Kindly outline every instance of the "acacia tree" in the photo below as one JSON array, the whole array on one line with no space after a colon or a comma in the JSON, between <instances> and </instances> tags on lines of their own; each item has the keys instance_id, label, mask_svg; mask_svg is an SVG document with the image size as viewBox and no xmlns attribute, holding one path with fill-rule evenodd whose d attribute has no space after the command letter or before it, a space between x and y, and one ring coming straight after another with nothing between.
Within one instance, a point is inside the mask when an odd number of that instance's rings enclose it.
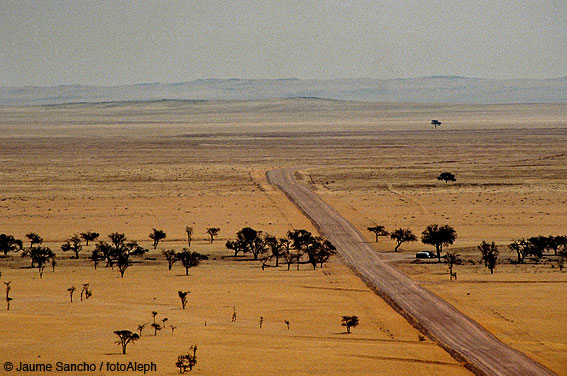
<instances>
[{"instance_id":1,"label":"acacia tree","mask_svg":"<svg viewBox=\"0 0 567 376\"><path fill-rule=\"evenodd\" d=\"M206 231L210 238L210 243L213 243L215 235L216 236L220 232L220 228L212 227L208 227Z\"/></svg>"},{"instance_id":2,"label":"acacia tree","mask_svg":"<svg viewBox=\"0 0 567 376\"><path fill-rule=\"evenodd\" d=\"M389 234L389 232L385 230L385 227L380 225L375 225L377 226L368 227L367 230L374 233L375 235L375 242L378 242L379 238L379 236L388 236Z\"/></svg>"},{"instance_id":3,"label":"acacia tree","mask_svg":"<svg viewBox=\"0 0 567 376\"><path fill-rule=\"evenodd\" d=\"M70 258L80 259L79 258L79 253L82 249L81 238L79 235L75 234L65 241L65 242L61 247L62 251L66 252L69 251L73 251L75 254L75 256Z\"/></svg>"},{"instance_id":4,"label":"acacia tree","mask_svg":"<svg viewBox=\"0 0 567 376\"><path fill-rule=\"evenodd\" d=\"M323 264L327 262L332 255L336 254L336 248L330 241L326 240L322 240L321 245L319 251L316 256L317 261L320 265L321 269L323 266Z\"/></svg>"},{"instance_id":5,"label":"acacia tree","mask_svg":"<svg viewBox=\"0 0 567 376\"><path fill-rule=\"evenodd\" d=\"M193 232L193 228L189 226L186 226L185 231L187 235L188 248L189 246L190 248L192 239Z\"/></svg>"},{"instance_id":6,"label":"acacia tree","mask_svg":"<svg viewBox=\"0 0 567 376\"><path fill-rule=\"evenodd\" d=\"M128 330L121 330L117 331L113 332L118 336L119 340L115 343L121 345L123 354L126 354L126 350L127 346L129 343L137 341L140 337L139 335Z\"/></svg>"},{"instance_id":7,"label":"acacia tree","mask_svg":"<svg viewBox=\"0 0 567 376\"><path fill-rule=\"evenodd\" d=\"M149 234L150 239L154 240L153 241L153 248L156 249L160 241L166 238L166 233L161 230L156 230L158 229L153 228L153 232Z\"/></svg>"},{"instance_id":8,"label":"acacia tree","mask_svg":"<svg viewBox=\"0 0 567 376\"><path fill-rule=\"evenodd\" d=\"M542 255L543 250L538 245L533 243L528 240L522 239L514 240L514 241L508 245L509 249L516 252L517 256L517 263L524 263L526 256L533 256L539 259Z\"/></svg>"},{"instance_id":9,"label":"acacia tree","mask_svg":"<svg viewBox=\"0 0 567 376\"><path fill-rule=\"evenodd\" d=\"M115 260L117 266L119 270L122 279L126 270L131 264L129 258L124 254L119 254Z\"/></svg>"},{"instance_id":10,"label":"acacia tree","mask_svg":"<svg viewBox=\"0 0 567 376\"><path fill-rule=\"evenodd\" d=\"M478 248L481 253L482 260L485 266L489 269L492 275L494 270L498 262L499 250L494 241L490 243L485 242L487 241L482 241Z\"/></svg>"},{"instance_id":11,"label":"acacia tree","mask_svg":"<svg viewBox=\"0 0 567 376\"><path fill-rule=\"evenodd\" d=\"M176 365L179 369L180 374L187 372L187 370L191 371L197 362L196 353L197 349L197 345L192 345L189 350L186 354L179 355L177 360Z\"/></svg>"},{"instance_id":12,"label":"acacia tree","mask_svg":"<svg viewBox=\"0 0 567 376\"><path fill-rule=\"evenodd\" d=\"M66 290L69 292L70 296L70 301L72 304L73 300L73 295L76 289L76 287L74 286L72 286Z\"/></svg>"},{"instance_id":13,"label":"acacia tree","mask_svg":"<svg viewBox=\"0 0 567 376\"><path fill-rule=\"evenodd\" d=\"M92 252L90 257L88 258L93 262L94 266L95 271L96 270L99 262L104 259L104 256L99 249L94 249Z\"/></svg>"},{"instance_id":14,"label":"acacia tree","mask_svg":"<svg viewBox=\"0 0 567 376\"><path fill-rule=\"evenodd\" d=\"M406 229L400 228L395 230L390 234L390 238L395 241L396 241L396 245L394 251L397 252L400 246L405 242L412 242L417 241L417 237L410 229Z\"/></svg>"},{"instance_id":15,"label":"acacia tree","mask_svg":"<svg viewBox=\"0 0 567 376\"><path fill-rule=\"evenodd\" d=\"M146 327L147 323L142 323L144 324L140 324L137 326L137 330L139 333L139 337L143 336L142 335L143 329Z\"/></svg>"},{"instance_id":16,"label":"acacia tree","mask_svg":"<svg viewBox=\"0 0 567 376\"><path fill-rule=\"evenodd\" d=\"M0 234L0 252L3 252L5 256L6 256L8 252L12 252L10 251L16 252L22 249L23 248L23 244L21 240L15 238L11 235L4 234Z\"/></svg>"},{"instance_id":17,"label":"acacia tree","mask_svg":"<svg viewBox=\"0 0 567 376\"><path fill-rule=\"evenodd\" d=\"M187 297L189 293L190 295L190 291L183 291L179 290L178 293L179 296L181 301L183 311L186 307L187 301Z\"/></svg>"},{"instance_id":18,"label":"acacia tree","mask_svg":"<svg viewBox=\"0 0 567 376\"><path fill-rule=\"evenodd\" d=\"M457 237L456 232L454 228L448 225L440 226L436 224L431 224L425 229L422 234L422 243L431 245L435 246L438 260L440 262L441 253L444 246L452 245Z\"/></svg>"},{"instance_id":19,"label":"acacia tree","mask_svg":"<svg viewBox=\"0 0 567 376\"><path fill-rule=\"evenodd\" d=\"M448 266L449 268L450 274L453 275L453 269L454 265L460 263L460 255L455 252L447 252L446 254Z\"/></svg>"},{"instance_id":20,"label":"acacia tree","mask_svg":"<svg viewBox=\"0 0 567 376\"><path fill-rule=\"evenodd\" d=\"M162 253L165 257L168 262L168 270L170 270L172 269L172 265L178 260L176 251L172 249L168 250L163 250Z\"/></svg>"},{"instance_id":21,"label":"acacia tree","mask_svg":"<svg viewBox=\"0 0 567 376\"><path fill-rule=\"evenodd\" d=\"M38 269L39 274L42 279L44 268L49 264L47 263L52 262L55 257L55 255L49 247L35 246L36 247L31 247L23 251L22 257L29 257L32 261L32 265L35 265Z\"/></svg>"},{"instance_id":22,"label":"acacia tree","mask_svg":"<svg viewBox=\"0 0 567 376\"><path fill-rule=\"evenodd\" d=\"M567 247L567 236L551 236L551 235L547 237L548 239L548 248L553 249L554 253L554 255L558 255L559 250L561 249L565 250Z\"/></svg>"},{"instance_id":23,"label":"acacia tree","mask_svg":"<svg viewBox=\"0 0 567 376\"><path fill-rule=\"evenodd\" d=\"M357 327L359 324L359 319L357 316L353 315L354 316L342 316L341 322L341 326L345 326L347 330L347 334L348 332L350 334L352 326L353 327Z\"/></svg>"},{"instance_id":24,"label":"acacia tree","mask_svg":"<svg viewBox=\"0 0 567 376\"><path fill-rule=\"evenodd\" d=\"M14 299L9 296L10 295L11 285L11 282L12 281L4 282L5 286L6 285L5 295L5 299L7 304L7 311L9 311L10 307L10 302Z\"/></svg>"},{"instance_id":25,"label":"acacia tree","mask_svg":"<svg viewBox=\"0 0 567 376\"><path fill-rule=\"evenodd\" d=\"M29 233L25 235L30 241L30 248L37 244L39 245L43 243L43 238L42 238L36 233Z\"/></svg>"},{"instance_id":26,"label":"acacia tree","mask_svg":"<svg viewBox=\"0 0 567 376\"><path fill-rule=\"evenodd\" d=\"M258 231L249 227L245 227L238 231L236 240L232 241L227 241L225 245L227 249L233 250L235 258L240 253L246 254L247 253L252 253L255 261L259 256L265 253L268 249L270 236L264 235L262 231Z\"/></svg>"},{"instance_id":27,"label":"acacia tree","mask_svg":"<svg viewBox=\"0 0 567 376\"><path fill-rule=\"evenodd\" d=\"M442 124L439 120L431 120L431 125L433 125L435 129Z\"/></svg>"},{"instance_id":28,"label":"acacia tree","mask_svg":"<svg viewBox=\"0 0 567 376\"><path fill-rule=\"evenodd\" d=\"M188 270L192 267L198 266L202 260L207 260L208 256L201 254L197 252L190 251L186 248L183 248L183 250L177 254L177 258L182 264L186 271L186 275L188 275Z\"/></svg>"},{"instance_id":29,"label":"acacia tree","mask_svg":"<svg viewBox=\"0 0 567 376\"><path fill-rule=\"evenodd\" d=\"M140 256L149 251L148 250L139 246L137 242L133 241L128 241L124 233L113 233L109 235L110 243L100 241L94 249L101 253L107 261L107 266L111 266L116 263L119 268L122 278L125 271L130 265L130 256Z\"/></svg>"},{"instance_id":30,"label":"acacia tree","mask_svg":"<svg viewBox=\"0 0 567 376\"><path fill-rule=\"evenodd\" d=\"M275 266L279 268L279 260L282 256L282 254L284 249L282 243L274 236L272 236L266 235L266 244L269 249L271 253L271 255L276 261Z\"/></svg>"},{"instance_id":31,"label":"acacia tree","mask_svg":"<svg viewBox=\"0 0 567 376\"><path fill-rule=\"evenodd\" d=\"M290 268L290 265L296 261L297 260L295 259L299 257L299 253L293 252L292 243L290 239L288 238L281 238L279 239L281 255L287 265L287 269L289 272Z\"/></svg>"},{"instance_id":32,"label":"acacia tree","mask_svg":"<svg viewBox=\"0 0 567 376\"><path fill-rule=\"evenodd\" d=\"M85 239L86 244L84 245L88 246L90 241L93 241L97 239L100 235L100 234L96 232L92 232L88 231L89 232L84 232L80 233L81 238Z\"/></svg>"},{"instance_id":33,"label":"acacia tree","mask_svg":"<svg viewBox=\"0 0 567 376\"><path fill-rule=\"evenodd\" d=\"M162 330L163 328L159 323L153 322L151 325L151 326L154 330L154 336L156 336L158 331Z\"/></svg>"},{"instance_id":34,"label":"acacia tree","mask_svg":"<svg viewBox=\"0 0 567 376\"><path fill-rule=\"evenodd\" d=\"M437 178L437 180L444 181L447 183L450 181L452 182L456 181L455 175L453 173L447 172L442 172Z\"/></svg>"}]
</instances>

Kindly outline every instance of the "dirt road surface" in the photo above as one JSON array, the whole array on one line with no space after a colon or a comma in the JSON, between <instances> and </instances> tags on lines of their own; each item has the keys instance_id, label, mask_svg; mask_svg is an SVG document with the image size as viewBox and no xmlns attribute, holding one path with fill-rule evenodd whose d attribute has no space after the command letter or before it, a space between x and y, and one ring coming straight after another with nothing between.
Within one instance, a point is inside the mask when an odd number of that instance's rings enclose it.
<instances>
[{"instance_id":1,"label":"dirt road surface","mask_svg":"<svg viewBox=\"0 0 567 376\"><path fill-rule=\"evenodd\" d=\"M442 299L422 288L413 280L388 263L385 258L374 250L355 227L306 186L297 182L293 176L295 169L277 169L266 172L268 182L281 190L314 224L317 229L336 246L337 252L347 265L357 272L375 291L411 323L438 343L474 373L480 375L555 375L551 371L524 354L506 345L485 329Z\"/></svg>"}]
</instances>

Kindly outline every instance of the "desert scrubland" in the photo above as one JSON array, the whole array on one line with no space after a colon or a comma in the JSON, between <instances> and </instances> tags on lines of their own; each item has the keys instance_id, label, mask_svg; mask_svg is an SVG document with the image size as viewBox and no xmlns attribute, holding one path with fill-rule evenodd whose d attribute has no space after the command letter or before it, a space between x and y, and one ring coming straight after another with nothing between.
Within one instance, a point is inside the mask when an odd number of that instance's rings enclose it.
<instances>
[{"instance_id":1,"label":"desert scrubland","mask_svg":"<svg viewBox=\"0 0 567 376\"><path fill-rule=\"evenodd\" d=\"M468 262L455 266L459 281L449 281L446 263L414 262L415 251L434 249L419 242L404 244L392 260L400 269L474 319L505 342L559 373L567 376L566 301L567 273L560 273L552 258L514 266L506 260L516 258L505 246L514 239L539 235L567 235L567 108L564 104L488 105L424 105L347 102L310 99L291 99L252 102L172 101L83 104L0 108L0 231L24 240L27 232L38 232L58 255L56 271L46 270L42 279L16 252L0 259L1 280L13 282L11 311L0 305L2 362L154 361L160 374L176 374L175 359L193 344L198 344L196 374L212 375L227 374L358 374L454 375L471 373L430 340L420 341L419 333L335 258L322 269L260 268L260 263L232 258L223 244L245 225L282 237L291 228L315 229L286 197L266 182L265 171L280 167L298 167L297 176L358 227L371 243L375 237L365 228L375 224L412 229L418 236L429 223L450 224L459 235L452 249ZM168 235L158 248L126 271L125 277L101 264L96 271L87 258L93 246L85 247L77 261L59 247L71 234L91 230L106 235L117 230L149 249L151 228L162 229ZM184 226L193 226L195 233L191 248L211 257L186 275L178 263L169 272L159 249L185 247ZM148 327L140 340L129 346L127 355L120 354L113 331L152 322L152 310L177 328L174 333L166 329L154 335ZM483 240L500 244L502 262L491 276L482 264L476 246ZM70 303L66 288L89 282L94 291L92 299ZM361 324L348 336L340 325L340 315L358 314ZM375 247L377 252L393 252L394 243L382 237ZM458 181L446 184L435 179L443 170L455 173ZM191 290L187 310L181 310L177 290ZM220 227L220 234L212 244L206 242L206 227ZM444 124L435 130L428 123L437 118ZM239 320L230 322L234 306Z\"/></svg>"}]
</instances>

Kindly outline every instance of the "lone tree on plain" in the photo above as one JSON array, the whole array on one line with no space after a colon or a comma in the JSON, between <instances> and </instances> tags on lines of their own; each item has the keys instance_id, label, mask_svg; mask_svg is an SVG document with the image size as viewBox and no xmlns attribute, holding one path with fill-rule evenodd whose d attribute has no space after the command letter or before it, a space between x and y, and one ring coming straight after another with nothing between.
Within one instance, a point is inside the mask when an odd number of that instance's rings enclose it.
<instances>
[{"instance_id":1,"label":"lone tree on plain","mask_svg":"<svg viewBox=\"0 0 567 376\"><path fill-rule=\"evenodd\" d=\"M23 248L23 244L21 240L15 239L12 235L0 234L0 252L3 252L5 256L6 256L8 252L12 252L10 251L16 252L22 249Z\"/></svg>"},{"instance_id":2,"label":"lone tree on plain","mask_svg":"<svg viewBox=\"0 0 567 376\"><path fill-rule=\"evenodd\" d=\"M215 235L216 237L220 231L220 228L212 227L208 227L206 231L210 238L210 243L213 243L214 239Z\"/></svg>"},{"instance_id":3,"label":"lone tree on plain","mask_svg":"<svg viewBox=\"0 0 567 376\"><path fill-rule=\"evenodd\" d=\"M166 250L162 251L162 253L165 257L168 262L168 270L170 270L172 269L172 265L178 260L176 251L172 249L168 250Z\"/></svg>"},{"instance_id":4,"label":"lone tree on plain","mask_svg":"<svg viewBox=\"0 0 567 376\"><path fill-rule=\"evenodd\" d=\"M433 125L435 129L442 124L439 120L431 120L431 125Z\"/></svg>"},{"instance_id":5,"label":"lone tree on plain","mask_svg":"<svg viewBox=\"0 0 567 376\"><path fill-rule=\"evenodd\" d=\"M122 354L126 354L126 350L127 346L129 343L137 341L140 337L139 335L128 330L121 330L117 331L113 332L119 337L119 340L115 343L121 345L122 349Z\"/></svg>"},{"instance_id":6,"label":"lone tree on plain","mask_svg":"<svg viewBox=\"0 0 567 376\"><path fill-rule=\"evenodd\" d=\"M43 243L43 238L42 238L36 233L29 233L25 235L30 241L30 248L37 244L39 245Z\"/></svg>"},{"instance_id":7,"label":"lone tree on plain","mask_svg":"<svg viewBox=\"0 0 567 376\"><path fill-rule=\"evenodd\" d=\"M390 238L395 241L396 241L396 245L394 251L397 252L400 246L405 242L412 242L417 241L417 237L410 229L406 229L400 228L395 230L390 234Z\"/></svg>"},{"instance_id":8,"label":"lone tree on plain","mask_svg":"<svg viewBox=\"0 0 567 376\"><path fill-rule=\"evenodd\" d=\"M193 368L197 363L196 353L197 349L197 345L192 345L189 350L186 354L179 355L177 360L176 365L179 369L179 373L182 374L193 369Z\"/></svg>"},{"instance_id":9,"label":"lone tree on plain","mask_svg":"<svg viewBox=\"0 0 567 376\"><path fill-rule=\"evenodd\" d=\"M497 246L494 241L490 243L484 241L477 247L481 253L482 260L485 266L489 269L491 274L492 274L498 262L499 250Z\"/></svg>"},{"instance_id":10,"label":"lone tree on plain","mask_svg":"<svg viewBox=\"0 0 567 376\"><path fill-rule=\"evenodd\" d=\"M177 258L182 264L186 271L187 276L189 268L194 267L199 265L201 261L209 259L207 255L201 254L197 252L190 251L185 248L181 252L177 254Z\"/></svg>"},{"instance_id":11,"label":"lone tree on plain","mask_svg":"<svg viewBox=\"0 0 567 376\"><path fill-rule=\"evenodd\" d=\"M154 228L152 233L149 234L150 239L154 240L153 241L153 248L156 249L160 241L166 238L166 233L161 230L158 230Z\"/></svg>"},{"instance_id":12,"label":"lone tree on plain","mask_svg":"<svg viewBox=\"0 0 567 376\"><path fill-rule=\"evenodd\" d=\"M453 182L456 181L456 178L454 174L449 172L442 172L437 178L437 180L441 181L445 181L445 183L448 183L449 181Z\"/></svg>"},{"instance_id":13,"label":"lone tree on plain","mask_svg":"<svg viewBox=\"0 0 567 376\"><path fill-rule=\"evenodd\" d=\"M342 316L341 322L341 326L345 326L347 330L347 333L351 334L351 328L353 327L357 327L359 324L359 319L357 316L353 315L354 316Z\"/></svg>"},{"instance_id":14,"label":"lone tree on plain","mask_svg":"<svg viewBox=\"0 0 567 376\"><path fill-rule=\"evenodd\" d=\"M185 310L187 302L187 297L190 292L191 291L183 291L179 290L178 293L179 296L181 301L183 311L184 310Z\"/></svg>"},{"instance_id":15,"label":"lone tree on plain","mask_svg":"<svg viewBox=\"0 0 567 376\"><path fill-rule=\"evenodd\" d=\"M188 247L192 246L191 245L192 238L193 234L193 228L189 226L186 226L185 230L187 237Z\"/></svg>"},{"instance_id":16,"label":"lone tree on plain","mask_svg":"<svg viewBox=\"0 0 567 376\"><path fill-rule=\"evenodd\" d=\"M378 242L379 238L379 236L388 236L389 234L389 232L385 230L385 227L380 225L378 225L376 226L368 227L367 230L374 233L375 235L375 242Z\"/></svg>"},{"instance_id":17,"label":"lone tree on plain","mask_svg":"<svg viewBox=\"0 0 567 376\"><path fill-rule=\"evenodd\" d=\"M97 239L100 235L100 234L96 232L92 232L88 231L89 232L84 232L80 234L81 238L85 240L85 245L88 246L90 241L93 241Z\"/></svg>"},{"instance_id":18,"label":"lone tree on plain","mask_svg":"<svg viewBox=\"0 0 567 376\"><path fill-rule=\"evenodd\" d=\"M454 243L457 236L456 232L454 228L448 225L440 226L436 224L429 225L423 232L421 240L423 244L427 244L435 246L438 260L440 263L441 253L444 246L448 246Z\"/></svg>"},{"instance_id":19,"label":"lone tree on plain","mask_svg":"<svg viewBox=\"0 0 567 376\"><path fill-rule=\"evenodd\" d=\"M82 245L81 243L82 241L80 236L76 234L75 234L66 240L64 244L61 245L62 252L73 251L75 254L74 258L73 255L71 258L79 259L79 253L82 249Z\"/></svg>"}]
</instances>

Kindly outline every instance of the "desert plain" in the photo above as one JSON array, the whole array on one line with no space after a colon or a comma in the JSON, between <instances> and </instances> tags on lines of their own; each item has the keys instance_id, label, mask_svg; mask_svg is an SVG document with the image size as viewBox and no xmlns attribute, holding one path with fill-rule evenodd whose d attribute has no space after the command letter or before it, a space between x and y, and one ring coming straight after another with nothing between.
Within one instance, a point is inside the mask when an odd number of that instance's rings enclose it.
<instances>
[{"instance_id":1,"label":"desert plain","mask_svg":"<svg viewBox=\"0 0 567 376\"><path fill-rule=\"evenodd\" d=\"M335 257L322 268L265 268L248 257L234 258L223 244L245 225L279 236L294 228L316 229L283 194L265 180L265 172L274 168L297 167L297 177L354 224L378 252L388 253L394 265L507 343L560 375L567 375L567 274L559 271L552 256L518 266L510 263L516 256L506 247L512 240L539 235L567 235L567 107L563 104L476 105L427 105L350 102L301 98L259 101L157 101L10 107L0 107L0 231L25 241L27 232L38 232L57 254L56 270L46 269L42 279L17 252L0 259L1 281L11 281L11 308L0 305L1 362L30 362L155 362L159 374L177 374L176 357L196 343L198 363L192 373L206 375L463 375L472 373L429 338L425 338ZM96 271L88 257L94 245L85 246L78 261L61 251L60 245L75 232L97 231L104 240L109 233L120 232L150 249L152 228L162 229L168 237L128 269L122 279L117 271L100 264ZM456 228L458 238L450 248L468 262L456 266L459 280L450 282L446 263L416 262L415 252L434 249L419 242L403 244L399 253L393 253L394 243L383 237L376 243L367 226L384 225L386 229L409 228L418 235L431 223L448 224ZM195 234L190 248L209 255L209 259L186 274L177 263L170 272L160 250L186 247L185 226L193 226ZM152 311L158 312L157 320L167 317L168 328L154 334L149 326L123 356L112 332L152 322ZM494 241L501 247L501 261L493 275L480 263L479 242ZM91 299L70 303L67 288L88 283L94 291ZM340 324L341 315L358 315L361 324L348 335ZM181 310L177 290L191 290L187 309ZM454 172L458 181L445 184L435 178L443 171ZM207 240L206 227L220 227L219 235L212 244ZM438 118L443 124L435 130L429 123ZM233 309L239 318L232 323Z\"/></svg>"}]
</instances>

